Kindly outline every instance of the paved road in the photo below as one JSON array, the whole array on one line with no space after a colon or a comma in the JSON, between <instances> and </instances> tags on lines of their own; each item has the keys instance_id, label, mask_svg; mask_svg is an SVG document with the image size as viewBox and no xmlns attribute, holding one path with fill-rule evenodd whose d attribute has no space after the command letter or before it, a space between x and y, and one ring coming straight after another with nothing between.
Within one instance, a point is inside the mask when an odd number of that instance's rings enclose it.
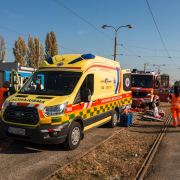
<instances>
[{"instance_id":1,"label":"paved road","mask_svg":"<svg viewBox=\"0 0 180 180\"><path fill-rule=\"evenodd\" d=\"M107 128L107 126L101 126L103 127L96 128L86 133L84 138L81 142L80 146L75 150L71 151L67 151L62 148L62 146L50 145L40 145L27 142L16 141L9 139L4 140L0 140L0 180L11 180L9 179L18 180L22 180L26 179L31 180L35 180L43 179L69 161L73 160L76 157L87 151L91 148L98 144L113 134L117 131L119 131L122 127L111 128ZM136 119L136 115L135 117L132 119Z\"/></svg>"},{"instance_id":2,"label":"paved road","mask_svg":"<svg viewBox=\"0 0 180 180\"><path fill-rule=\"evenodd\" d=\"M179 180L180 178L180 132L180 127L175 128L171 126L173 126L172 119L171 121L170 127L168 130L165 135L151 164L147 174L145 180Z\"/></svg>"}]
</instances>

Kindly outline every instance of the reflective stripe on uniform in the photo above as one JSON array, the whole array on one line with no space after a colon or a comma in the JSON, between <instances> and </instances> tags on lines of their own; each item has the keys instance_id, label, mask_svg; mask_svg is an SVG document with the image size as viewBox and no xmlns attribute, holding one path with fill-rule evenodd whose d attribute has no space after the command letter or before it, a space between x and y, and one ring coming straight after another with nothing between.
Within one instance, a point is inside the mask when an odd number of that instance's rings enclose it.
<instances>
[{"instance_id":1,"label":"reflective stripe on uniform","mask_svg":"<svg viewBox=\"0 0 180 180\"><path fill-rule=\"evenodd\" d=\"M179 110L180 106L180 96L176 97L174 93L173 94L172 92L171 97L172 95L170 108L176 108L176 106Z\"/></svg>"},{"instance_id":2,"label":"reflective stripe on uniform","mask_svg":"<svg viewBox=\"0 0 180 180\"><path fill-rule=\"evenodd\" d=\"M173 117L173 122L177 122L175 117L174 119Z\"/></svg>"}]
</instances>

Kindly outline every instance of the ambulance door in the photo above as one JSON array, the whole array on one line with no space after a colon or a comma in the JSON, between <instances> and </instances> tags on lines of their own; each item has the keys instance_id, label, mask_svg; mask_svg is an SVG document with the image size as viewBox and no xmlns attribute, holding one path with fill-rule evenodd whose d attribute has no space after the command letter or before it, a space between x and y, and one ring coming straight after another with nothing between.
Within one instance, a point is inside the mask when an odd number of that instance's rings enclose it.
<instances>
[{"instance_id":1,"label":"ambulance door","mask_svg":"<svg viewBox=\"0 0 180 180\"><path fill-rule=\"evenodd\" d=\"M84 123L84 127L87 126L88 126L94 123L94 106L96 106L96 102L94 90L94 74L88 74L85 78L82 84L81 85L79 90L74 101L73 105L77 107L75 108L80 111L81 117L85 120ZM81 99L82 91L85 89L90 89L91 93L91 101L89 102L82 102Z\"/></svg>"},{"instance_id":2,"label":"ambulance door","mask_svg":"<svg viewBox=\"0 0 180 180\"><path fill-rule=\"evenodd\" d=\"M122 105L123 109L126 108L126 109L130 109L132 104L132 99L131 84L131 73L127 73L130 71L128 70L122 70L122 84L123 82L122 91Z\"/></svg>"}]
</instances>

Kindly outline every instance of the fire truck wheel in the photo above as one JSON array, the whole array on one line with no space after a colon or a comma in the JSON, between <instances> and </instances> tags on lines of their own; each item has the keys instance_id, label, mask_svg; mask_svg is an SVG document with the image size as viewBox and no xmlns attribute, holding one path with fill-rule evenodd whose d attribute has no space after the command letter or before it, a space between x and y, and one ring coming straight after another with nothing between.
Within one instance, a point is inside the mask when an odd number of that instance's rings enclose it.
<instances>
[{"instance_id":1,"label":"fire truck wheel","mask_svg":"<svg viewBox=\"0 0 180 180\"><path fill-rule=\"evenodd\" d=\"M73 122L69 130L69 132L65 141L63 144L63 147L66 149L71 150L76 149L79 145L82 138L82 132L81 125L77 122Z\"/></svg>"},{"instance_id":2,"label":"fire truck wheel","mask_svg":"<svg viewBox=\"0 0 180 180\"><path fill-rule=\"evenodd\" d=\"M118 122L118 114L116 110L115 109L111 118L111 120L112 121L108 122L107 126L108 124L108 127L112 128L116 127L116 126Z\"/></svg>"},{"instance_id":3,"label":"fire truck wheel","mask_svg":"<svg viewBox=\"0 0 180 180\"><path fill-rule=\"evenodd\" d=\"M159 106L160 104L160 99L158 99L156 105Z\"/></svg>"},{"instance_id":4,"label":"fire truck wheel","mask_svg":"<svg viewBox=\"0 0 180 180\"><path fill-rule=\"evenodd\" d=\"M152 109L152 103L154 102L150 103L149 104L149 109Z\"/></svg>"},{"instance_id":5,"label":"fire truck wheel","mask_svg":"<svg viewBox=\"0 0 180 180\"><path fill-rule=\"evenodd\" d=\"M133 108L136 108L136 106L134 105L130 106Z\"/></svg>"}]
</instances>

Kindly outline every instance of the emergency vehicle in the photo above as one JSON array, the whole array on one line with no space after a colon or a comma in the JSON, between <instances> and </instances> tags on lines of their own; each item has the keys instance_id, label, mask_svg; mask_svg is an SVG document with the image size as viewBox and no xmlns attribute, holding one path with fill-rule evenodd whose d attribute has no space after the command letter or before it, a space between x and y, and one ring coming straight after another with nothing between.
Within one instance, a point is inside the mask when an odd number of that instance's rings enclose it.
<instances>
[{"instance_id":1,"label":"emergency vehicle","mask_svg":"<svg viewBox=\"0 0 180 180\"><path fill-rule=\"evenodd\" d=\"M0 89L3 85L4 81L9 81L11 83L11 87L14 86L15 90L18 90L24 83L25 80L29 78L32 74L32 73L36 71L36 69L32 67L22 66L17 62L6 62L0 61ZM14 82L12 85L12 81Z\"/></svg>"},{"instance_id":2,"label":"emergency vehicle","mask_svg":"<svg viewBox=\"0 0 180 180\"><path fill-rule=\"evenodd\" d=\"M2 116L1 127L2 131L6 136L21 140L29 141L42 144L56 144L63 143L64 147L68 149L73 149L77 148L85 132L91 129L107 123L109 127L116 127L120 114L124 108L128 109L131 108L132 101L131 84L131 73L129 69L123 70L121 71L119 63L111 60L90 54L74 54L72 55L59 55L48 57L44 61L34 74L29 79L18 92L6 99L2 109ZM35 87L31 87L32 82Z\"/></svg>"},{"instance_id":3,"label":"emergency vehicle","mask_svg":"<svg viewBox=\"0 0 180 180\"><path fill-rule=\"evenodd\" d=\"M137 107L141 106L145 106L149 105L150 109L152 107L152 103L155 102L158 107L160 105L160 101L163 102L167 102L167 98L169 94L169 76L156 74L155 72L151 71L146 72L142 71L137 71L139 70L134 69L131 74L131 80L132 100L132 106Z\"/></svg>"}]
</instances>

